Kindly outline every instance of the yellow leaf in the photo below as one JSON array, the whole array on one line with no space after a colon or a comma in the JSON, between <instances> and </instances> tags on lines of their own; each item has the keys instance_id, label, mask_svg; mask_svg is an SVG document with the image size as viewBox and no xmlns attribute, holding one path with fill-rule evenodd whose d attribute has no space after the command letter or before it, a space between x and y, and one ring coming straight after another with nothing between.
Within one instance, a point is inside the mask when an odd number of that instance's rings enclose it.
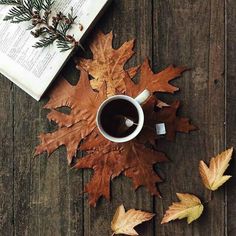
<instances>
[{"instance_id":1,"label":"yellow leaf","mask_svg":"<svg viewBox=\"0 0 236 236\"><path fill-rule=\"evenodd\" d=\"M177 193L177 197L179 198L180 202L174 202L169 208L166 212L162 220L161 224L167 223L170 221L177 219L182 219L186 217L187 217L187 221L189 225L192 221L193 221L199 218L202 213L204 208L200 200L196 196L189 194Z\"/></svg>"},{"instance_id":2,"label":"yellow leaf","mask_svg":"<svg viewBox=\"0 0 236 236\"><path fill-rule=\"evenodd\" d=\"M113 232L113 235L117 234L134 235L138 235L138 234L134 229L134 227L142 223L143 222L151 220L155 214L150 213L141 211L139 210L131 209L126 212L125 213L125 209L123 205L122 205L118 207L111 223L111 228Z\"/></svg>"},{"instance_id":3,"label":"yellow leaf","mask_svg":"<svg viewBox=\"0 0 236 236\"><path fill-rule=\"evenodd\" d=\"M223 175L229 165L229 161L231 160L233 151L233 148L231 148L212 158L211 158L209 167L202 161L200 161L199 168L200 175L204 184L206 188L213 191L216 190L228 180L228 179L232 177L228 175Z\"/></svg>"}]
</instances>

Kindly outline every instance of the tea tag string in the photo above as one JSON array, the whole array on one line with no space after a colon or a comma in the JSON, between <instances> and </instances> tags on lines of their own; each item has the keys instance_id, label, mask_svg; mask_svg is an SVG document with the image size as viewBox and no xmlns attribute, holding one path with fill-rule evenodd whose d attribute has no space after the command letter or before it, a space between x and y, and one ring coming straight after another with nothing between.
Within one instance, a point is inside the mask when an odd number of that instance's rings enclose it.
<instances>
[{"instance_id":1,"label":"tea tag string","mask_svg":"<svg viewBox=\"0 0 236 236\"><path fill-rule=\"evenodd\" d=\"M160 123L155 125L155 130L157 135L165 135L166 133L166 127L164 123ZM134 125L138 126L139 125L132 120L126 117L124 117L125 121L125 125L130 128L131 127Z\"/></svg>"}]
</instances>

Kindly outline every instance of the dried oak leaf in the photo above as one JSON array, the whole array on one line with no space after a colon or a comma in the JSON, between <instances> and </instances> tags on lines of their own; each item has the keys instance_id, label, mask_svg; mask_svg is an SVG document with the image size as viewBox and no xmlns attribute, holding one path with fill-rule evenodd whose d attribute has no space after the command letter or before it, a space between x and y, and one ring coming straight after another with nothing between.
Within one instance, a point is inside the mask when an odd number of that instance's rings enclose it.
<instances>
[{"instance_id":1,"label":"dried oak leaf","mask_svg":"<svg viewBox=\"0 0 236 236\"><path fill-rule=\"evenodd\" d=\"M151 96L143 105L143 107L145 119L144 127L141 133L138 137L139 141L142 143L148 142L152 144L153 145L155 145L155 141L158 137L156 133L156 124L163 123L165 123L166 129L167 134L166 132L165 138L170 141L174 140L174 139L176 132L180 132L189 133L189 132L197 129L194 125L190 124L189 120L188 118L178 117L177 114L178 109L180 105L180 102L178 101L173 102L171 105L159 108L160 106L160 102L155 96Z\"/></svg>"},{"instance_id":2,"label":"dried oak leaf","mask_svg":"<svg viewBox=\"0 0 236 236\"><path fill-rule=\"evenodd\" d=\"M155 195L160 197L160 193L158 189L157 188L156 184L162 182L162 180L159 175L155 172L153 167L155 164L168 161L167 157L162 153L150 148L148 148L144 145L140 143L135 140L125 144L124 147L124 151L127 156L128 160L130 163L130 168L129 168L124 171L124 175L128 177L132 180L135 190L136 189L142 186L146 187L152 195Z\"/></svg>"},{"instance_id":3,"label":"dried oak leaf","mask_svg":"<svg viewBox=\"0 0 236 236\"><path fill-rule=\"evenodd\" d=\"M91 86L95 89L99 89L105 80L107 83L107 92L108 96L113 95L118 91L121 92L125 92L129 95L134 97L136 96L145 89L147 89L152 92L164 92L173 93L180 89L168 83L172 80L180 76L187 69L184 67L175 67L171 65L162 71L156 74L151 70L148 59L145 60L141 67L140 72L141 73L139 82L135 87L131 80L136 74L140 66L133 67L127 70L123 69L126 63L133 55L134 40L126 42L118 49L113 49L112 45L113 37L112 31L106 35L99 31L95 36L90 44L90 47L93 54L93 59L84 59L82 58L77 60L77 68L81 67L87 71L94 78L91 82Z\"/></svg>"},{"instance_id":4,"label":"dried oak leaf","mask_svg":"<svg viewBox=\"0 0 236 236\"><path fill-rule=\"evenodd\" d=\"M156 112L157 121L156 119L157 123L165 123L166 127L166 131L167 131L166 135L166 139L171 141L174 140L176 132L188 133L191 131L197 130L197 127L191 124L190 123L188 118L179 117L177 116L177 112L180 106L180 101L174 101L169 107L165 107Z\"/></svg>"},{"instance_id":5,"label":"dried oak leaf","mask_svg":"<svg viewBox=\"0 0 236 236\"><path fill-rule=\"evenodd\" d=\"M134 235L139 235L134 228L135 227L140 224L147 221L151 220L155 215L155 214L138 210L132 209L131 209L126 212L124 206L122 205L118 207L111 223L111 228L113 232L113 235L117 234Z\"/></svg>"},{"instance_id":6,"label":"dried oak leaf","mask_svg":"<svg viewBox=\"0 0 236 236\"><path fill-rule=\"evenodd\" d=\"M200 200L194 195L189 194L177 193L177 197L179 198L180 202L174 202L169 208L166 212L162 220L161 224L167 223L170 221L177 219L182 219L186 217L187 217L187 220L188 224L197 219L201 216L202 213L204 208Z\"/></svg>"},{"instance_id":7,"label":"dried oak leaf","mask_svg":"<svg viewBox=\"0 0 236 236\"><path fill-rule=\"evenodd\" d=\"M153 169L154 164L167 161L166 157L163 153L147 148L142 144L139 143L135 140L125 143L119 144L108 141L95 129L93 133L85 139L83 144L80 146L80 150L86 151L88 155L78 160L78 161L75 167L79 169L89 168L94 170L94 174L91 180L85 188L85 191L89 193L89 201L90 205L95 206L98 199L103 195L106 199L110 199L110 180L121 174L123 171L126 176L132 179L135 188L142 186L147 187L150 192L154 195L160 196L159 192L157 189L156 184L162 181Z\"/></svg>"},{"instance_id":8,"label":"dried oak leaf","mask_svg":"<svg viewBox=\"0 0 236 236\"><path fill-rule=\"evenodd\" d=\"M152 95L142 106L144 113L145 120L144 121L144 126L141 133L137 136L138 141L145 144L146 143L151 143L154 147L156 143L155 142L158 137L156 131L156 124L160 122L157 121L157 111L155 111L159 108L161 109L169 106L156 98L156 96Z\"/></svg>"},{"instance_id":9,"label":"dried oak leaf","mask_svg":"<svg viewBox=\"0 0 236 236\"><path fill-rule=\"evenodd\" d=\"M58 124L59 128L54 133L41 134L39 137L42 143L36 147L35 155L41 154L46 151L49 155L60 146L66 146L68 163L70 164L74 155L76 154L78 146L83 138L84 138L92 132L96 126L95 118L98 107L103 102L106 97L105 92L106 90L104 85L99 92L94 91L91 87L89 81L88 75L85 71L81 71L80 79L77 85L73 86L63 79L59 80L57 84L54 88L49 94L50 98L49 102L43 107L52 110L48 115L49 121L54 121ZM62 107L69 107L71 110L70 114L68 115L58 111L56 109Z\"/></svg>"},{"instance_id":10,"label":"dried oak leaf","mask_svg":"<svg viewBox=\"0 0 236 236\"><path fill-rule=\"evenodd\" d=\"M90 136L88 136L80 146L80 150L86 151L87 155L84 157L79 159L74 168L83 169L87 169L89 168L94 170L94 174L92 178L89 183L85 186L85 190L89 195L89 204L92 206L96 206L96 203L101 196L104 196L108 201L110 198L110 182L114 177L119 176L121 172L125 169L126 163L125 157L122 153L122 148L117 144L111 142L107 140L102 136L97 134L97 132L93 132Z\"/></svg>"},{"instance_id":11,"label":"dried oak leaf","mask_svg":"<svg viewBox=\"0 0 236 236\"><path fill-rule=\"evenodd\" d=\"M134 45L134 40L128 41L124 43L121 47L117 49L113 49L112 45L113 39L113 33L103 34L102 32L98 32L93 39L90 44L90 48L93 54L93 59L77 59L77 68L81 67L85 70L94 78L91 82L92 88L98 90L106 80L107 88L107 96L115 95L116 91L123 92L126 90L124 80L127 72L131 78L135 75L139 67L139 66L131 68L126 71L124 67L127 61L132 57L134 53L133 49Z\"/></svg>"},{"instance_id":12,"label":"dried oak leaf","mask_svg":"<svg viewBox=\"0 0 236 236\"><path fill-rule=\"evenodd\" d=\"M136 97L139 94L144 90L147 89L151 92L161 92L174 93L174 92L179 90L180 89L170 84L169 82L174 79L180 76L187 69L184 67L175 67L171 65L162 71L156 74L151 70L148 59L146 58L140 68L140 75L139 82L136 84L134 83L128 73L124 79L126 88L126 94L132 97Z\"/></svg>"},{"instance_id":13,"label":"dried oak leaf","mask_svg":"<svg viewBox=\"0 0 236 236\"><path fill-rule=\"evenodd\" d=\"M205 161L200 161L199 166L199 170L204 186L210 190L214 191L218 189L221 186L228 180L232 177L228 175L224 175L224 173L228 167L229 166L229 162L232 158L233 148L231 148L212 158L211 158L209 167L203 162Z\"/></svg>"}]
</instances>

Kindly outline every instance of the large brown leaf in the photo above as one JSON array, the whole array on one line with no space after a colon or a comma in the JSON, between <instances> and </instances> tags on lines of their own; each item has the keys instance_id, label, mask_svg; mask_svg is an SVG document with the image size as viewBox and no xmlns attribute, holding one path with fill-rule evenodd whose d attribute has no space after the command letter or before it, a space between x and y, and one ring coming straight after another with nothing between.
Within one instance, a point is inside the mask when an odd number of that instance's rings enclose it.
<instances>
[{"instance_id":1,"label":"large brown leaf","mask_svg":"<svg viewBox=\"0 0 236 236\"><path fill-rule=\"evenodd\" d=\"M124 175L132 179L135 190L136 189L141 186L143 186L147 188L152 195L160 196L160 194L157 188L156 184L162 182L162 180L159 175L158 176L154 170L154 164L168 161L167 157L162 153L150 148L148 148L144 145L136 141L132 141L124 145L125 147L125 153L131 163L129 168L125 170Z\"/></svg>"},{"instance_id":2,"label":"large brown leaf","mask_svg":"<svg viewBox=\"0 0 236 236\"><path fill-rule=\"evenodd\" d=\"M172 80L180 76L187 69L184 67L175 67L171 65L162 71L156 74L151 70L148 59L145 59L145 60L140 69L140 78L138 83L134 84L130 77L128 73L126 77L125 76L126 94L130 96L135 97L139 94L144 90L147 89L151 92L163 92L174 93L174 92L179 90L180 89L168 83Z\"/></svg>"},{"instance_id":3,"label":"large brown leaf","mask_svg":"<svg viewBox=\"0 0 236 236\"><path fill-rule=\"evenodd\" d=\"M145 186L154 195L160 196L156 186L157 183L162 182L161 178L157 175L153 168L154 164L167 161L166 156L162 153L149 148L147 148L136 140L121 144L114 143L107 140L96 130L91 134L80 147L80 150L86 151L89 156L79 159L76 165L77 169L89 168L94 170L94 174L91 180L86 186L85 191L89 193L89 203L94 206L99 198L103 196L108 199L110 198L110 180L119 175L124 171L124 174L128 177L132 179L135 189L141 186Z\"/></svg>"},{"instance_id":4,"label":"large brown leaf","mask_svg":"<svg viewBox=\"0 0 236 236\"><path fill-rule=\"evenodd\" d=\"M134 53L133 49L134 45L134 40L129 41L124 43L121 47L117 49L113 49L112 43L113 41L113 36L112 31L106 35L99 31L95 36L90 44L90 48L93 54L93 59L81 59L77 60L77 68L83 67L87 72L95 79L91 80L91 85L93 89L100 89L105 80L107 84L107 92L108 96L113 95L118 91L123 92L126 90L124 80L127 72L131 77L135 75L138 67L132 68L126 71L124 70L124 66L128 60L132 57Z\"/></svg>"},{"instance_id":5,"label":"large brown leaf","mask_svg":"<svg viewBox=\"0 0 236 236\"><path fill-rule=\"evenodd\" d=\"M151 96L147 102L143 104L143 107L145 118L144 126L142 131L138 137L139 142L144 143L148 142L153 145L155 145L155 141L158 137L156 130L156 124L164 123L166 127L166 132L165 138L168 140L173 141L177 131L178 132L189 133L189 132L198 129L194 125L190 124L189 119L177 116L177 112L181 102L177 101L173 102L170 106L160 106L160 102L155 96Z\"/></svg>"},{"instance_id":6,"label":"large brown leaf","mask_svg":"<svg viewBox=\"0 0 236 236\"><path fill-rule=\"evenodd\" d=\"M126 163L125 158L121 151L122 147L117 144L111 142L107 140L97 133L99 131L94 131L88 138L84 140L84 143L80 146L80 150L86 151L87 155L84 157L79 159L75 167L79 169L94 169L94 174L92 178L85 188L85 192L89 192L89 205L95 206L98 199L103 195L108 201L110 198L110 180L119 175L125 168Z\"/></svg>"},{"instance_id":7,"label":"large brown leaf","mask_svg":"<svg viewBox=\"0 0 236 236\"><path fill-rule=\"evenodd\" d=\"M168 107L164 107L156 113L158 123L165 123L167 132L166 137L167 140L173 141L177 132L188 133L191 131L197 130L197 127L191 124L190 123L188 118L179 117L177 116L177 112L180 106L180 101L175 101Z\"/></svg>"},{"instance_id":8,"label":"large brown leaf","mask_svg":"<svg viewBox=\"0 0 236 236\"><path fill-rule=\"evenodd\" d=\"M36 149L35 155L42 154L45 150L49 155L60 146L64 145L67 149L67 155L68 163L70 164L74 155L76 154L78 146L83 138L84 138L92 132L96 126L95 118L97 110L99 106L106 97L105 94L105 86L98 92L93 91L91 87L89 82L88 75L85 71L81 71L81 76L79 81L76 86L73 86L63 79L59 80L57 86L52 90L50 94L50 98L49 102L44 107L52 111L48 114L48 119L57 123L59 127L55 132L46 134L42 134L39 136L41 143ZM65 107L65 106L71 108L71 111L69 115L63 113L56 110L56 108Z\"/></svg>"},{"instance_id":9,"label":"large brown leaf","mask_svg":"<svg viewBox=\"0 0 236 236\"><path fill-rule=\"evenodd\" d=\"M94 206L99 198L103 196L108 199L110 198L110 183L112 179L122 173L132 179L134 187L145 186L154 195L161 196L156 185L161 179L154 170L154 164L167 161L166 156L162 153L158 152L155 147L155 141L157 137L155 130L155 124L165 122L167 129L167 139L173 139L176 131L187 132L196 128L188 123L188 119L176 117L176 113L179 106L179 102L174 103L170 106L152 96L143 106L145 117L145 125L139 136L133 140L127 143L119 144L113 143L107 140L100 134L96 128L96 114L99 106L107 96L113 95L117 93L124 93L134 98L145 89L149 89L152 93L161 92L173 93L179 89L170 84L169 82L181 75L185 68L170 66L164 70L155 74L151 69L147 58L140 68L140 77L137 84L132 80L139 70L139 66L128 69L124 69L125 64L133 55L134 40L124 43L119 49L114 49L112 46L113 37L112 32L106 35L100 32L93 38L90 45L93 55L93 59L81 59L77 60L77 69L84 68L93 78L90 82L87 75L83 70L79 83L75 86L70 85L66 80L60 80L50 94L50 99L45 108L52 110L48 116L49 121L54 121L58 124L58 128L55 132L40 135L41 143L36 149L36 155L46 151L50 154L60 146L66 146L68 162L71 163L73 157L76 153L78 148L86 153L87 156L79 159L75 166L79 169L89 168L94 170L94 174L91 180L86 186L85 191L89 193L89 203ZM70 107L71 111L69 115L60 112L57 108L66 107Z\"/></svg>"}]
</instances>

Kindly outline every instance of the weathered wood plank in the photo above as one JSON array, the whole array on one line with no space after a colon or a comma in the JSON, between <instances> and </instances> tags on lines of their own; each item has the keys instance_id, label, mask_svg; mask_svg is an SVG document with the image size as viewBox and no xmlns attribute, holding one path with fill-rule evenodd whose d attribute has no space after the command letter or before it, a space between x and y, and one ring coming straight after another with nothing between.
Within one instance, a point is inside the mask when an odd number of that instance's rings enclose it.
<instances>
[{"instance_id":1,"label":"weathered wood plank","mask_svg":"<svg viewBox=\"0 0 236 236\"><path fill-rule=\"evenodd\" d=\"M236 149L236 130L235 126L236 122L236 99L235 95L236 87L236 54L235 56L236 48L236 2L233 0L227 0L226 13L227 33L226 38L227 36L227 68L226 72L227 86L227 118L227 145L228 147L232 146ZM230 173L233 177L227 186L227 205L228 211L227 209L228 215L227 213L228 225L227 232L229 236L233 236L236 235L236 221L235 223L236 215L236 200L235 202L236 194L236 188L235 190L236 179L235 172L236 174L236 169L235 154L234 159L231 163Z\"/></svg>"},{"instance_id":2,"label":"weathered wood plank","mask_svg":"<svg viewBox=\"0 0 236 236\"><path fill-rule=\"evenodd\" d=\"M123 42L134 37L138 39L135 59L131 60L130 65L140 64L146 55L153 58L152 62L157 71L172 63L178 65L185 64L193 70L185 73L184 77L175 83L183 90L178 96L183 102L183 107L179 113L193 118L193 122L200 127L200 131L187 135L179 135L175 144L164 144L160 141L160 148L166 150L172 162L160 166L160 171L167 181L161 185L163 200L155 200L142 188L135 193L129 180L124 177L114 180L112 184L112 199L110 204L104 200L99 202L96 209L90 208L82 193L83 185L88 182L91 176L87 171L75 171L68 168L63 148L53 154L49 159L45 155L32 159L34 148L38 142L37 136L43 129L46 133L55 127L46 121L46 112L42 108L44 101L37 103L22 91L14 86L14 91L12 96L11 83L5 79L0 78L0 131L0 139L1 143L0 154L1 163L0 204L0 235L7 235L86 235L111 235L110 222L117 207L124 202L125 208L137 208L158 213L155 220L138 228L141 235L223 235L227 232L224 214L224 192L223 188L212 195L213 200L206 206L205 213L200 220L189 226L183 221L171 223L164 226L159 225L164 212L172 201L176 200L175 192L188 192L196 194L205 202L210 199L209 191L204 190L198 175L198 163L200 159L209 160L209 157L223 150L225 146L225 130L224 126L225 112L225 106L224 93L226 84L224 78L224 1L220 0L203 1L205 0L161 0L157 1L141 0L115 0L103 17L100 24L101 28L107 32L113 29L116 36L114 44L116 48ZM227 10L228 20L227 31L228 66L227 73L227 145L232 146L236 144L235 133L236 102L234 92L236 88L235 78L235 27L236 5L235 0L227 0ZM235 183L234 177L228 186L228 235L232 236L236 233L234 204L236 193L234 189ZM70 81L75 82L79 78L71 59L62 73ZM236 167L234 161L231 173L235 172ZM171 100L173 96L166 96Z\"/></svg>"},{"instance_id":3,"label":"weathered wood plank","mask_svg":"<svg viewBox=\"0 0 236 236\"><path fill-rule=\"evenodd\" d=\"M13 216L13 163L14 158L13 143L13 106L14 106L13 102L12 83L5 78L0 74L0 134L0 235L13 235L13 225L14 221Z\"/></svg>"},{"instance_id":4,"label":"weathered wood plank","mask_svg":"<svg viewBox=\"0 0 236 236\"><path fill-rule=\"evenodd\" d=\"M136 46L136 53L133 60L132 58L129 65L136 65L142 62L146 56L152 57L152 3L148 0L115 0L102 19L103 24L101 27L105 32L114 31L115 39L114 46L118 47L125 41L135 38L137 39ZM89 207L86 199L84 207L85 211L84 235L111 235L110 223L117 207L123 203L127 209L134 208L142 209L148 211L152 211L153 200L150 194L143 188L139 189L135 194L131 181L124 177L120 177L112 181L112 195L110 203L103 200L99 201L97 207L93 209ZM142 236L153 235L153 222L149 222L142 227L137 229ZM85 185L91 177L85 170Z\"/></svg>"},{"instance_id":5,"label":"weathered wood plank","mask_svg":"<svg viewBox=\"0 0 236 236\"><path fill-rule=\"evenodd\" d=\"M45 132L52 131L55 127L48 124L46 117L46 111L42 109L45 100L40 103L35 101L16 87L15 97L14 124L15 129L14 138L14 150L15 154L14 171L14 194L15 232L18 232L17 235L82 235L83 227L83 214L81 193L82 191L82 175L71 171L67 164L65 150L61 149L57 151L49 158L44 155L33 159L34 148L38 142L37 135L44 130ZM69 80L75 80L78 75L70 66L74 62L69 62L63 73L67 70L66 74Z\"/></svg>"},{"instance_id":6,"label":"weathered wood plank","mask_svg":"<svg viewBox=\"0 0 236 236\"><path fill-rule=\"evenodd\" d=\"M37 138L35 136L38 129L37 128L39 125L39 104L31 98L18 88L14 86L14 154L14 190L14 206L13 204L14 212L14 228L15 234L22 235L28 235L30 232L30 220L34 221L35 230L40 230L33 216L31 219L31 211L37 217L38 212L33 210L36 205L37 207L37 201L35 197L33 199L31 203L31 190L32 192L32 196L38 196L37 188L32 187L36 185L35 180L32 176L36 176L36 172L32 172L32 169L35 169L33 165L38 163L33 161L34 140Z\"/></svg>"},{"instance_id":7,"label":"weathered wood plank","mask_svg":"<svg viewBox=\"0 0 236 236\"><path fill-rule=\"evenodd\" d=\"M212 201L206 205L205 213L200 220L189 226L183 221L178 221L162 226L159 224L164 212L172 202L177 200L175 192L186 192L193 193L200 197L204 203L210 200L209 192L202 187L198 172L198 164L200 159L209 160L209 157L216 154L224 149L224 113L225 109L224 98L224 24L224 1L219 0L209 1L201 0L197 1L183 0L161 0L159 1L153 1L154 5L154 33L153 37L154 47L154 56L153 61L157 69L161 69L172 63L179 65L185 65L193 69L189 72L186 72L181 80L175 82L182 89L177 98L182 99L183 107L179 114L191 117L194 123L199 126L200 130L189 135L179 134L175 144L160 145L168 154L172 162L164 166L163 170L166 177L166 181L161 188L163 195L163 200L156 200L156 207L158 222L156 226L156 235L224 235L224 190L222 189L213 194Z\"/></svg>"},{"instance_id":8,"label":"weathered wood plank","mask_svg":"<svg viewBox=\"0 0 236 236\"><path fill-rule=\"evenodd\" d=\"M84 227L83 223L84 221L84 212L83 205L84 201L83 194L83 172L80 172L76 170L71 170L64 162L63 166L67 168L67 175L68 175L67 179L66 184L62 182L61 184L62 186L64 185L68 186L69 192L68 198L67 202L69 206L68 212L69 210L69 212L67 220L68 228L69 226L68 231L65 235L73 235L78 236L83 235ZM75 67L74 61L73 57L64 69L63 68L62 74L69 82L73 84L77 83L79 78L79 74ZM61 215L63 215L63 208L61 208ZM65 154L62 156L65 158ZM60 178L63 178L62 174ZM65 159L63 160L66 161Z\"/></svg>"}]
</instances>

